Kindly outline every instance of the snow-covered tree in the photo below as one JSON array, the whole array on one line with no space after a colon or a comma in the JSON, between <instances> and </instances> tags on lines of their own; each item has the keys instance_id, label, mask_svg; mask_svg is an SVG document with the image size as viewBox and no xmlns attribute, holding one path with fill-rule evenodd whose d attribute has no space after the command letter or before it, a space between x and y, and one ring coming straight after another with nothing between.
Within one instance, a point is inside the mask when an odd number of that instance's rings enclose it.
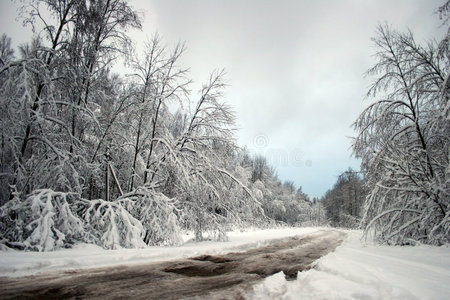
<instances>
[{"instance_id":1,"label":"snow-covered tree","mask_svg":"<svg viewBox=\"0 0 450 300\"><path fill-rule=\"evenodd\" d=\"M355 172L351 168L340 175L333 188L328 191L327 192L321 201L325 209L328 222L333 226L351 228L358 228L361 220L362 212L362 207L366 194L364 187L364 180L359 176L359 172Z\"/></svg>"},{"instance_id":2,"label":"snow-covered tree","mask_svg":"<svg viewBox=\"0 0 450 300\"><path fill-rule=\"evenodd\" d=\"M353 125L358 134L354 143L354 154L362 160L362 169L366 171L366 186L369 192L365 205L362 223L365 227L367 234L372 234L381 242L392 244L402 244L416 241L434 244L449 242L450 232L449 205L450 198L449 161L450 132L449 111L449 53L448 42L440 46L432 40L424 46L416 42L411 32L403 33L394 30L386 25L378 27L377 37L373 39L377 51L376 56L377 62L367 73L376 77L368 93L375 101L364 110Z\"/></svg>"},{"instance_id":3,"label":"snow-covered tree","mask_svg":"<svg viewBox=\"0 0 450 300\"><path fill-rule=\"evenodd\" d=\"M7 35L3 33L0 37L0 67L2 67L8 64L14 57L14 51L11 46L11 38L7 36Z\"/></svg>"},{"instance_id":4,"label":"snow-covered tree","mask_svg":"<svg viewBox=\"0 0 450 300\"><path fill-rule=\"evenodd\" d=\"M156 34L151 40L146 42L143 58L136 58L132 60L131 64L135 72L133 75L136 79L137 84L137 88L135 104L127 111L128 125L133 132L129 135L135 138L127 144L132 145L133 158L129 183L129 190L133 190L136 181L139 185L147 183L150 177L151 169L155 164L154 156L160 143L158 143L158 138L164 137L171 139L165 127L164 120L169 118L167 111L167 105L175 100L180 102L182 97L187 94L186 86L191 82L186 77L187 69L179 68L177 64L180 57L183 53L185 48L183 44L178 44L171 52L161 45L161 38ZM136 171L140 162L140 172Z\"/></svg>"},{"instance_id":5,"label":"snow-covered tree","mask_svg":"<svg viewBox=\"0 0 450 300\"><path fill-rule=\"evenodd\" d=\"M0 92L1 158L0 184L0 243L8 247L27 250L46 251L70 246L80 242L97 244L107 249L179 244L181 230L194 230L197 239L210 238L225 240L227 229L245 226L273 224L273 219L285 223L298 223L305 200L299 200L292 182L282 184L263 157L253 159L245 151L237 147L234 134L235 114L223 99L225 71L214 71L202 87L196 100L191 92L187 69L179 65L185 48L180 43L171 50L163 46L162 40L157 34L148 42L142 54L135 54L127 30L141 28L139 16L126 0L77 1L73 0L29 0L23 2L22 15L34 31L33 39L13 55L10 38L0 36ZM124 62L132 73L125 76L113 73L113 64Z\"/></svg>"}]
</instances>

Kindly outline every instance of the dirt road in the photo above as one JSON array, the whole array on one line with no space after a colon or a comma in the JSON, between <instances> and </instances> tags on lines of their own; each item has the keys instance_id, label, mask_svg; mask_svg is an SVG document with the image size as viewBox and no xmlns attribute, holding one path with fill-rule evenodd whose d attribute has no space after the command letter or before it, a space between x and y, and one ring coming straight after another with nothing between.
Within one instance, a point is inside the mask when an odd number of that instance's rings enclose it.
<instances>
[{"instance_id":1,"label":"dirt road","mask_svg":"<svg viewBox=\"0 0 450 300\"><path fill-rule=\"evenodd\" d=\"M23 298L61 299L61 298L134 299L235 299L242 298L251 285L268 276L283 271L288 278L295 279L297 272L309 269L314 261L332 251L342 242L347 234L337 231L319 231L313 234L270 241L268 245L243 252L236 252L223 255L206 255L187 259L135 266L121 266L58 272L15 278L0 278L0 299Z\"/></svg>"}]
</instances>

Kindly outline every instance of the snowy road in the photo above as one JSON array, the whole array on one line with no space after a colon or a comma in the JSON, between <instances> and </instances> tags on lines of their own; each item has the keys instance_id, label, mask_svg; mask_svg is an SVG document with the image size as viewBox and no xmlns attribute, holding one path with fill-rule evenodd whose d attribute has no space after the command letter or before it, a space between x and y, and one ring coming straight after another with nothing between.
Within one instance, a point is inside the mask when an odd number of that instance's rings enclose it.
<instances>
[{"instance_id":1,"label":"snowy road","mask_svg":"<svg viewBox=\"0 0 450 300\"><path fill-rule=\"evenodd\" d=\"M333 230L319 231L306 235L275 240L261 247L219 255L205 255L196 257L142 265L108 267L82 270L61 271L38 275L14 278L0 278L0 298L73 298L122 298L161 299L212 298L229 299L242 298L251 286L266 277L282 271L290 278L295 278L298 271L309 269L314 261L333 250L340 244L347 235L342 232Z\"/></svg>"}]
</instances>

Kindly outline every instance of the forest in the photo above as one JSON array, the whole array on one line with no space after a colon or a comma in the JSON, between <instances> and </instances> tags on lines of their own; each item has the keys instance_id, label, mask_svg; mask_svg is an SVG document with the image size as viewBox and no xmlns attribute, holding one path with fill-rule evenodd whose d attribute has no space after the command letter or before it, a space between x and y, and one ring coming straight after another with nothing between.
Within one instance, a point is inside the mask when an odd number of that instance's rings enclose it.
<instances>
[{"instance_id":1,"label":"forest","mask_svg":"<svg viewBox=\"0 0 450 300\"><path fill-rule=\"evenodd\" d=\"M312 199L291 181L282 182L264 156L251 154L236 143L235 113L223 96L227 86L226 71L217 69L206 75L201 90L192 92L189 66L181 66L180 59L187 48L182 42L168 47L162 37L155 33L138 47L128 34L132 30L142 30L142 16L125 0L80 1L76 0L34 0L24 3L20 17L34 32L30 42L13 50L11 38L4 32L0 38L0 120L1 124L0 167L0 249L46 251L71 247L77 243L92 243L107 249L145 247L149 245L176 245L181 243L180 234L186 230L193 231L197 241L205 239L227 240L226 231L234 228L284 226L329 226L364 229L366 236L386 244L407 244L422 243L439 245L450 242L450 172L449 159L450 131L449 34L441 41L431 41L424 45L416 42L412 32L400 33L387 25L380 25L373 41L376 48L376 63L367 73L375 79L368 92L370 104L353 124L356 134L353 143L354 156L361 159L361 171L348 170L339 176L335 185L320 199ZM441 19L449 18L450 7L449 2L440 8Z\"/></svg>"}]
</instances>

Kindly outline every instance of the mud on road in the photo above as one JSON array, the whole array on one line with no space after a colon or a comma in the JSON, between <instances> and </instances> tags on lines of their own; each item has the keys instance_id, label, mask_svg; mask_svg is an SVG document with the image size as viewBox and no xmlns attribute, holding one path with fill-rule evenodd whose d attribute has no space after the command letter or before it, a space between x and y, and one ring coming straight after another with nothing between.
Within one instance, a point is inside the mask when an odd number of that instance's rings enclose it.
<instances>
[{"instance_id":1,"label":"mud on road","mask_svg":"<svg viewBox=\"0 0 450 300\"><path fill-rule=\"evenodd\" d=\"M295 279L298 271L310 269L314 261L332 251L342 242L347 234L337 231L319 231L311 234L270 241L267 245L242 252L235 252L222 255L205 255L186 259L141 265L108 267L56 272L17 278L0 278L0 299L22 298L30 298L53 299L70 298L81 299L85 298L94 299L212 299L242 299L251 286L267 276L283 271L287 278Z\"/></svg>"}]
</instances>

